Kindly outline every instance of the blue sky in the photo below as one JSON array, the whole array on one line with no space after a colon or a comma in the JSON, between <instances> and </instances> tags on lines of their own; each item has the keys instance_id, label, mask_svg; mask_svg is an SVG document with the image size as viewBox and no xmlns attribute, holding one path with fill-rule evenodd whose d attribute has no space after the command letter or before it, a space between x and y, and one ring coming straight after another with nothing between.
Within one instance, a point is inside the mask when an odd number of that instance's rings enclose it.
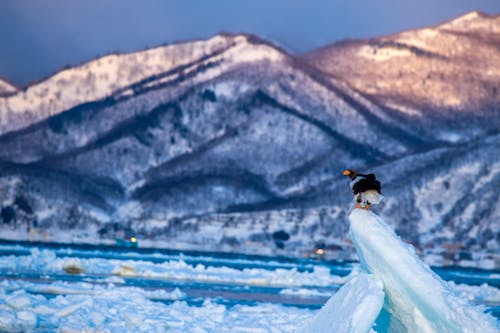
<instances>
[{"instance_id":1,"label":"blue sky","mask_svg":"<svg viewBox=\"0 0 500 333\"><path fill-rule=\"evenodd\" d=\"M347 38L373 37L439 23L472 10L479 10L491 14L500 14L500 1L494 0L294 0L141 0L0 0L0 76L20 86L50 75L64 66L77 64L111 52L129 52L176 41L207 38L219 32L244 32L256 34L273 42L293 53L302 53Z\"/></svg>"}]
</instances>

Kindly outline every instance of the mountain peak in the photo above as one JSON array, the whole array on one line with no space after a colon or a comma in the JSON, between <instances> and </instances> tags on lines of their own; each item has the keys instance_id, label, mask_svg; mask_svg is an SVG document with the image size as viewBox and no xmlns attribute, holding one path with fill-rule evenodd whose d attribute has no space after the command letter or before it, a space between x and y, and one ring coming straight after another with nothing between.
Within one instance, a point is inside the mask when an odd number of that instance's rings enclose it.
<instances>
[{"instance_id":1,"label":"mountain peak","mask_svg":"<svg viewBox=\"0 0 500 333\"><path fill-rule=\"evenodd\" d=\"M478 11L472 11L442 24L437 27L438 29L447 30L467 32L475 31L479 31L489 33L500 33L500 15L489 15L485 13Z\"/></svg>"}]
</instances>

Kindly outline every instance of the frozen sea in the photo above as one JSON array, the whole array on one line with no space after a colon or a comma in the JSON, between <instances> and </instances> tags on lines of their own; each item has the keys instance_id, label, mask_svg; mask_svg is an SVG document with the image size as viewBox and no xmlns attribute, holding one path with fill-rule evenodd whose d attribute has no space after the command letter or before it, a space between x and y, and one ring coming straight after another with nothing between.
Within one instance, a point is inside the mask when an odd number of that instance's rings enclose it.
<instances>
[{"instance_id":1,"label":"frozen sea","mask_svg":"<svg viewBox=\"0 0 500 333\"><path fill-rule=\"evenodd\" d=\"M348 280L359 273L359 264L351 262L331 262L308 259L297 259L230 254L100 246L12 242L0 242L0 331L25 332L205 332L292 332L307 326L324 303ZM500 318L500 272L457 268L434 268L435 272L450 284L454 292L473 303L485 305L495 317Z\"/></svg>"}]
</instances>

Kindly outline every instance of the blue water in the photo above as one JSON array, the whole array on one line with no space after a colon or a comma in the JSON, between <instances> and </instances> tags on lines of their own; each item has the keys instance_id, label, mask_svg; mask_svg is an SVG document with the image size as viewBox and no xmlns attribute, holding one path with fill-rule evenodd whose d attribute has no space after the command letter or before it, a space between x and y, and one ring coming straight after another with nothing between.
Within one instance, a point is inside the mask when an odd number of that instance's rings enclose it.
<instances>
[{"instance_id":1,"label":"blue water","mask_svg":"<svg viewBox=\"0 0 500 333\"><path fill-rule=\"evenodd\" d=\"M147 261L155 263L161 263L167 261L181 261L194 266L200 264L206 267L227 267L240 270L248 268L255 268L273 271L277 269L295 269L300 272L311 272L317 266L327 267L332 275L347 276L357 264L353 262L320 261L312 259L307 259L236 254L192 251L183 251L164 249L130 248L111 246L79 245L71 245L64 244L0 241L0 256L12 255L17 256L30 255L33 248L52 250L59 257L92 258ZM315 309L320 308L328 298L327 294L333 294L341 286L335 285L324 287L314 287L315 290L323 293L323 295L288 295L280 294L283 288L268 286L261 286L226 283L207 283L196 281L157 279L156 278L132 277L122 277L125 282L122 286L131 286L154 290L161 289L169 291L179 288L187 295L186 301L191 304L200 304L208 298L227 306L238 304L253 304L261 302L268 302L291 306L304 307ZM16 272L2 271L0 266L0 279L23 280L36 283L67 282L83 282L99 284L103 284L102 279L108 277L102 275L80 274L76 275L63 273L57 274L48 274L44 272L31 271L27 272ZM461 284L478 285L486 283L492 286L500 287L499 271L472 269L455 267L441 268L434 267L434 271L445 280ZM488 304L493 315L500 319L500 304Z\"/></svg>"}]
</instances>

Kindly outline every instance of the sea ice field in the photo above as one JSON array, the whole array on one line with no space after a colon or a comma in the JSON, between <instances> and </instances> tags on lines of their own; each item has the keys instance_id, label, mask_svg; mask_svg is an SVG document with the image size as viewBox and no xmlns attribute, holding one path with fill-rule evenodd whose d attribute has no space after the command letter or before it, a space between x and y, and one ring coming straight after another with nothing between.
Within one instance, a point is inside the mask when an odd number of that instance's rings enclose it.
<instances>
[{"instance_id":1,"label":"sea ice field","mask_svg":"<svg viewBox=\"0 0 500 333\"><path fill-rule=\"evenodd\" d=\"M303 331L311 322L325 302L345 284L362 274L359 264L354 262L331 262L308 259L297 259L216 253L184 252L168 250L80 245L67 245L0 241L0 331L5 332L239 332L286 332ZM497 320L500 316L500 272L457 268L434 268L435 272L448 283L455 294L473 304L483 305Z\"/></svg>"}]
</instances>

